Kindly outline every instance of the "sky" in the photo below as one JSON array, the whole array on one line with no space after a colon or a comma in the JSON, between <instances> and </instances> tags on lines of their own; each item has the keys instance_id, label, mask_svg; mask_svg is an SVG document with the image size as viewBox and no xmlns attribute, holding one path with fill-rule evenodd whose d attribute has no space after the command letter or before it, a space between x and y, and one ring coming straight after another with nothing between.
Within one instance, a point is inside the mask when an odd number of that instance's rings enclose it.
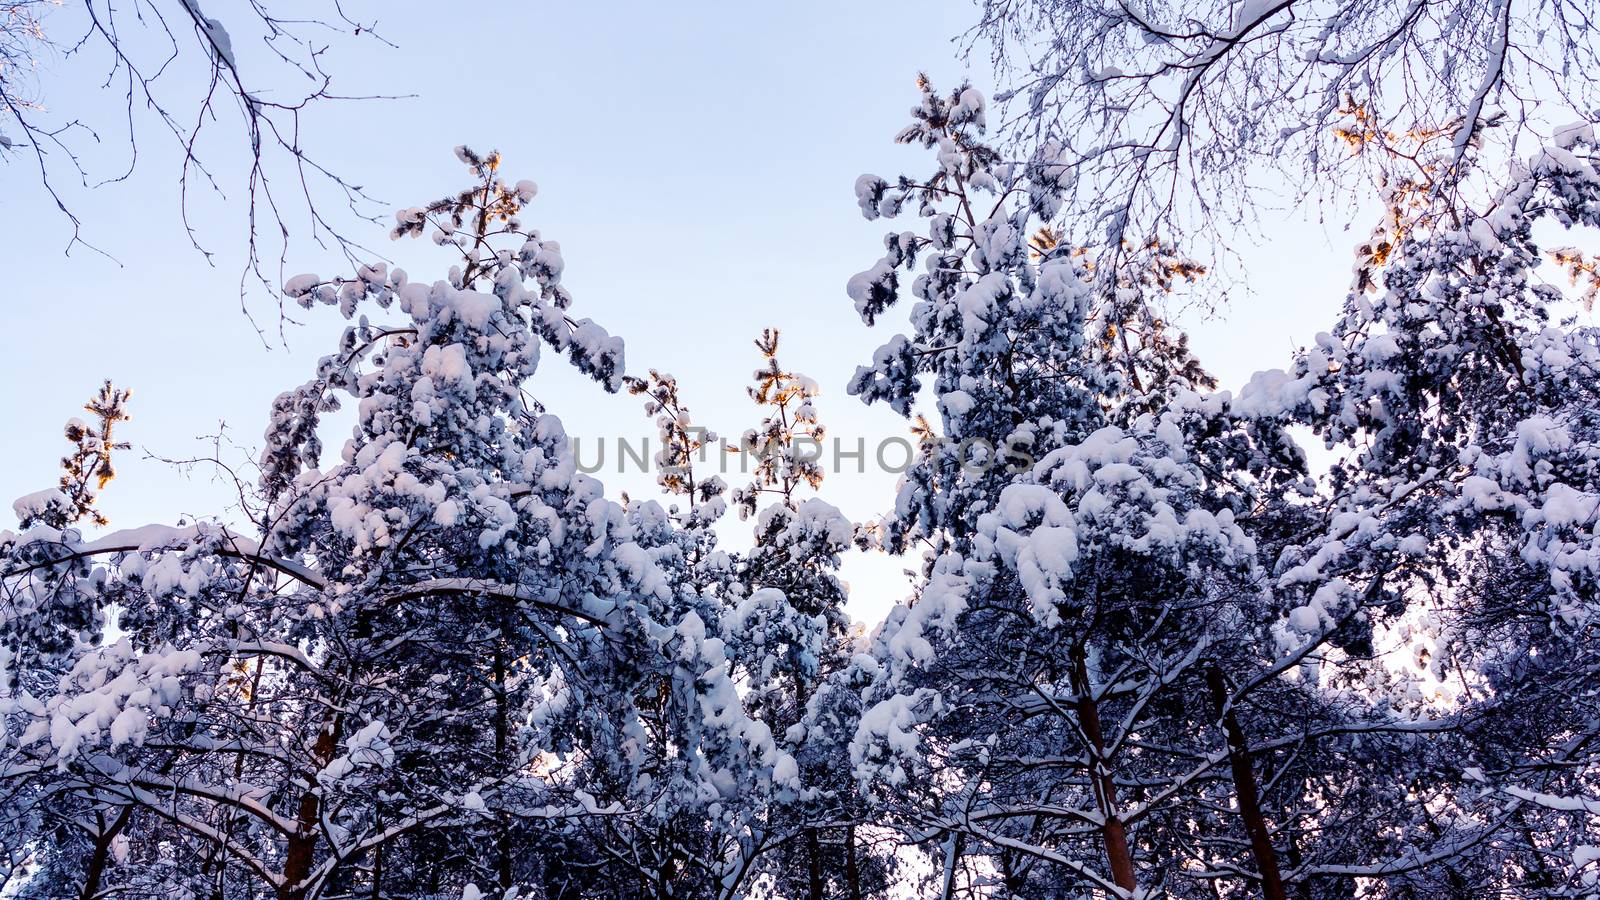
<instances>
[{"instance_id":1,"label":"sky","mask_svg":"<svg viewBox=\"0 0 1600 900\"><path fill-rule=\"evenodd\" d=\"M862 220L851 189L858 174L930 170L924 152L892 144L915 102L918 70L948 88L966 77L985 90L995 81L981 52L966 65L954 39L974 23L978 10L963 0L804 3L369 3L358 19L380 9L380 32L394 47L371 41L335 44L327 65L343 92L408 96L334 104L308 115L306 132L320 160L396 208L421 204L466 185L452 146L501 150L507 179L530 178L541 188L524 219L561 244L575 310L625 339L629 373L672 372L697 420L733 437L760 419L744 388L760 361L751 341L768 325L781 329L780 360L821 384L821 420L847 448L907 433L903 419L845 395L846 380L901 324L897 314L865 327L843 291L846 280L881 257L884 223ZM68 195L89 239L112 258L67 245L71 231L23 158L0 163L0 258L7 325L0 332L1 500L53 486L66 445L60 428L106 377L135 390L125 452L100 504L114 528L219 514L236 494L214 466L173 462L216 455L242 469L256 456L272 398L309 378L317 357L333 350L344 323L333 309L315 310L278 332L275 306L257 294L241 313L242 200L201 195L190 207L190 221L213 262L191 248L179 214L177 147L147 129L132 177ZM1227 388L1238 388L1257 370L1285 365L1291 351L1331 325L1349 281L1350 248L1371 219L1361 209L1269 213L1258 236L1229 239L1249 279L1223 310L1183 321L1200 356ZM604 393L549 353L529 388L581 441L654 436L638 398ZM123 95L102 85L103 67L59 57L41 61L39 97L54 110L113 118ZM908 593L909 560L854 553L845 562L853 615L870 624ZM871 519L891 505L896 477L868 465L830 473L820 494L856 521ZM442 278L447 262L426 242L388 243L385 227L352 222L348 230L416 278ZM332 254L302 240L283 273L344 274L348 268ZM654 495L650 475L603 471L610 494ZM207 144L223 185L246 158L237 141ZM88 161L116 171L115 118ZM730 543L742 543L749 525L733 521L723 530ZM71 11L64 9L45 24L69 32Z\"/></svg>"}]
</instances>

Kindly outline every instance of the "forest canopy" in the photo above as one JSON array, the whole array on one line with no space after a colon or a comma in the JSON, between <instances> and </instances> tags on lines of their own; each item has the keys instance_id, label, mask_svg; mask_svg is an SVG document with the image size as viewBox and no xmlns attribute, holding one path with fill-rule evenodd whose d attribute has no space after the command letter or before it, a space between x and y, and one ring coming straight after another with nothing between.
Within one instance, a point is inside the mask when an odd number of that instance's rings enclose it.
<instances>
[{"instance_id":1,"label":"forest canopy","mask_svg":"<svg viewBox=\"0 0 1600 900\"><path fill-rule=\"evenodd\" d=\"M824 402L778 330L716 337L752 363L749 425L730 444L757 462L734 477L668 359L630 364L602 297L573 295L560 242L533 225L539 189L498 153L455 147L465 177L455 191L393 213L394 256L424 237L450 254L450 265L416 275L375 256L337 274L281 278L283 303L342 318L311 370L256 415L263 433L249 467L221 466L238 502L205 515L129 527L102 514L139 398L109 380L65 426L59 482L15 501L16 527L0 532L0 897L413 898L1122 898L1585 897L1600 893L1600 337L1592 322L1600 193L1586 2L1220 2L1187 7L1093 0L984 0L967 48L995 60L1004 94L919 77L908 118L884 127L921 162L910 172L840 184L839 213L886 226L846 284L817 288L882 338L833 403L881 404L906 421L912 454L880 516L853 522L829 496ZM1176 308L1218 281L1219 227L1244 223L1261 202L1255 178L1270 166L1301 172L1303 192L1342 191L1374 202L1323 331L1231 391L1192 349ZM558 414L585 396L544 390L539 366L571 366L590 392L633 396L653 433L657 496L614 494L583 463ZM856 551L902 560L904 596L880 622L853 623L841 560ZM294 109L252 106L223 24L178 1L255 130ZM0 65L45 38L27 0L1 5ZM41 154L50 135L18 106L7 124ZM294 25L255 2L259 23Z\"/></svg>"}]
</instances>

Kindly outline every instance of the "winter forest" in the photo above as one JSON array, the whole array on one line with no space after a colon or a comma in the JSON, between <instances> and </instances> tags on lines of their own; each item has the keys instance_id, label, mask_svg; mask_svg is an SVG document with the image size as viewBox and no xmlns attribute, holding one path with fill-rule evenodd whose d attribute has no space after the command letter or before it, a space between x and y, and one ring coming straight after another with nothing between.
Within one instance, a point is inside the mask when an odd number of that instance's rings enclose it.
<instances>
[{"instance_id":1,"label":"winter forest","mask_svg":"<svg viewBox=\"0 0 1600 900\"><path fill-rule=\"evenodd\" d=\"M6 288L4 485L20 496L0 541L0 900L400 900L1016 898L1600 898L1600 189L1600 7L1591 0L972 0L802 6L722 32L731 10L614 8L606 31L544 29L544 4L437 5L316 0L0 0L0 252ZM728 93L632 83L674 128L637 122L620 150L501 72L570 40L610 63L692 56ZM848 82L781 132L754 136L795 161L846 146L853 173L813 193L798 171L741 183L745 154L715 149L710 104L765 89L733 69L792 42L809 78ZM662 303L693 337L658 341L623 293L584 289L585 267L647 287L657 277L729 292L764 331L685 296ZM713 241L692 208L724 196L804 221L805 241L747 228L738 243ZM669 195L681 228L636 226L638 207L545 206L636 174ZM1233 338L1217 361L1190 338L1287 309L1317 324L1304 335ZM648 451L642 478L621 479L575 425L598 417ZM565 148L595 163L542 184L501 142ZM204 486L127 512L117 497L165 471ZM839 434L857 406L896 424L841 462ZM91 294L129 298L61 332L37 319ZM167 402L229 425L209 437L141 417ZM232 376L262 384L270 403L215 403L206 383ZM1263 257L1293 214L1330 238ZM559 87L580 108L608 110L607 88L575 78ZM112 365L115 343L136 343L154 391ZM652 15L695 23L648 39L624 22ZM1268 271L1311 272L1325 256L1339 277L1268 282ZM214 343L234 359L229 376L192 361ZM898 81L860 78L874 53L892 61ZM844 480L841 467L887 470L874 482ZM842 42L806 46L783 22ZM713 359L716 379L669 374ZM850 275L810 279L817 257ZM48 406L58 383L84 405ZM141 252L158 232L177 252ZM739 406L697 415L729 391Z\"/></svg>"}]
</instances>

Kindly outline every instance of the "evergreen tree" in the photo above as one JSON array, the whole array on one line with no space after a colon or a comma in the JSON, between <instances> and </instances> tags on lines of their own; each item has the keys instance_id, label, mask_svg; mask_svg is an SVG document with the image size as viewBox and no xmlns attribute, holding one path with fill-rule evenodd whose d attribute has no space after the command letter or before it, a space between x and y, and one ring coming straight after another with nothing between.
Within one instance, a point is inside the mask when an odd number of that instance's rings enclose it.
<instances>
[{"instance_id":1,"label":"evergreen tree","mask_svg":"<svg viewBox=\"0 0 1600 900\"><path fill-rule=\"evenodd\" d=\"M1055 239L1063 168L1047 151L1024 167L1007 164L981 141L983 99L968 87L941 97L925 84L916 122L900 136L938 150L938 170L926 179L858 180L858 197L868 218L898 215L914 201L928 231L889 234L885 259L850 282L849 291L869 323L897 300L900 270L926 264L912 285L911 334L893 337L856 376L852 390L909 414L928 373L939 423L920 425L924 445L881 529L883 545L896 552L923 545L923 576L911 601L894 610L874 638L873 659L857 666L867 700L851 750L858 777L906 834L929 849L943 895L1076 896L1087 890L1200 897L1247 889L1282 898L1290 888L1333 897L1351 889L1351 878L1386 874L1412 848L1393 829L1416 821L1415 782L1385 761L1406 753L1422 767L1449 756L1443 739L1415 747L1419 734L1452 733L1460 719L1397 710L1383 691L1329 688L1309 663L1326 655L1370 656L1372 635L1362 615L1309 620L1306 602L1327 593L1294 575L1303 533L1327 514L1283 415L1265 415L1276 381L1267 376L1239 396L1205 392L1213 383L1155 312L1175 281L1200 275L1199 267L1151 240L1114 279L1097 277L1083 254ZM1426 852L1453 856L1454 836L1438 836ZM1381 585L1365 603L1393 602Z\"/></svg>"},{"instance_id":2,"label":"evergreen tree","mask_svg":"<svg viewBox=\"0 0 1600 900\"><path fill-rule=\"evenodd\" d=\"M1432 740L1450 752L1398 753L1384 761L1413 795L1382 847L1393 859L1337 872L1387 878L1397 893L1564 894L1594 880L1591 819L1593 786L1592 633L1596 599L1596 369L1600 362L1600 333L1577 322L1577 303L1537 274L1544 259L1534 227L1544 221L1567 228L1595 225L1597 188L1592 131L1581 125L1561 130L1555 145L1510 168L1503 187L1476 206L1458 184L1469 175L1439 135L1421 141L1413 177L1386 182L1387 216L1358 254L1357 276L1338 323L1286 371L1263 372L1242 399L1257 413L1308 424L1341 456L1332 465L1320 514L1282 556L1279 581L1296 601L1290 620L1308 648L1341 631L1407 651L1409 665L1377 666L1334 652L1321 678L1350 690L1375 691L1396 708L1420 719L1430 707L1456 708L1462 727ZM1562 247L1547 253L1578 282L1591 270L1580 252Z\"/></svg>"},{"instance_id":3,"label":"evergreen tree","mask_svg":"<svg viewBox=\"0 0 1600 900\"><path fill-rule=\"evenodd\" d=\"M919 445L885 516L858 527L824 499L817 383L779 362L779 333L764 331L750 393L761 419L738 440L751 480L732 489L706 460L720 439L699 425L669 373L625 376L621 341L573 313L559 245L522 224L535 185L502 180L499 157L457 148L473 182L457 194L397 214L394 238L429 235L460 261L431 284L378 264L342 278L290 278L283 292L306 307L336 306L349 324L310 378L274 401L242 524L214 518L93 535L129 397L108 383L69 425L59 485L17 501L18 530L0 533L0 893L21 898L601 898L1125 897L1593 896L1600 881L1597 612L1600 601L1600 333L1579 314L1600 292L1600 261L1545 235L1600 226L1600 141L1582 124L1501 176L1449 127L1395 137L1352 103L1346 140L1385 151L1383 219L1361 248L1339 320L1282 368L1259 372L1239 392L1219 391L1165 311L1205 270L1166 241L1111 230L1112 248L1072 242L1071 159L1049 142L1018 164L984 141L986 99L969 85L942 95L923 79L913 122L898 137L935 157L930 175L858 179L856 198L867 219L917 217L846 290L870 326L910 295L904 324L850 380L849 392L910 419ZM529 393L545 347L601 385L641 396L658 432L657 479L667 501L606 498L556 417ZM921 557L907 598L867 637L851 627L840 561L851 544ZM1332 458L1314 469L1294 435L1319 438ZM730 507L751 526L748 544L728 546ZM336 454L323 449L337 421L351 425ZM1544 282L1554 265L1575 290Z\"/></svg>"},{"instance_id":4,"label":"evergreen tree","mask_svg":"<svg viewBox=\"0 0 1600 900\"><path fill-rule=\"evenodd\" d=\"M378 264L345 279L292 278L285 292L305 305L333 304L354 321L310 381L275 402L260 465L261 514L250 537L215 522L121 531L93 541L44 520L56 509L24 508L24 530L3 540L11 672L64 674L19 685L5 699L7 785L22 779L92 810L132 810L100 889L155 887L208 896L411 895L516 888L556 894L583 860L560 852L576 821L645 815L672 793L715 793L721 752L738 756L748 741L706 708L693 657L716 655L666 575L679 551L672 524L656 504L615 505L581 472L559 421L523 391L546 343L610 390L621 387L622 345L589 320L571 318L559 247L520 223L534 184L502 182L497 158L458 149L476 182L458 195L397 214L396 237L432 232L463 257L446 279L426 284ZM45 822L14 840L46 862L27 889L59 896L87 879L64 831ZM323 462L317 427L345 396L355 405L355 426L335 460ZM672 760L653 755L642 739L650 726L671 727ZM85 629L115 611L116 641L100 646ZM400 314L386 325L368 319L372 306Z\"/></svg>"}]
</instances>

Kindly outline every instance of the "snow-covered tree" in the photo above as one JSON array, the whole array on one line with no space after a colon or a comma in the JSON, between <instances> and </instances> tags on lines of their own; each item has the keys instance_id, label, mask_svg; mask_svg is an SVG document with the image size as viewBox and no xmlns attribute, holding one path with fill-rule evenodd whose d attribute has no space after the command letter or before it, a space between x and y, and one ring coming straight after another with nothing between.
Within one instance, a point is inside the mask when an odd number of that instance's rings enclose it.
<instances>
[{"instance_id":1,"label":"snow-covered tree","mask_svg":"<svg viewBox=\"0 0 1600 900\"><path fill-rule=\"evenodd\" d=\"M907 834L931 849L943 894L1071 896L1087 891L1208 896L1253 888L1269 896L1342 896L1360 879L1380 880L1400 891L1471 890L1493 882L1472 854L1502 827L1487 796L1462 773L1474 712L1458 705L1427 703L1381 662L1385 619L1421 621L1418 590L1444 588L1454 570L1420 571L1418 541L1383 535L1355 504L1381 510L1422 476L1414 440L1394 445L1390 491L1380 494L1360 461L1315 481L1287 426L1310 423L1335 443L1379 441L1378 422L1406 435L1463 398L1441 394L1401 412L1375 402L1410 381L1386 365L1369 383L1336 338L1321 339L1293 373L1263 373L1239 394L1209 392L1210 380L1141 296L1164 292L1196 267L1152 242L1146 260L1109 279L1092 272L1097 255L1055 241L1061 179L1053 161L1013 168L980 141L982 99L965 87L944 98L925 88L916 123L901 135L937 149L939 170L930 178L860 179L856 190L867 217L894 216L915 202L927 232L890 233L884 260L852 280L848 290L869 323L898 299L900 271L926 262L912 286L911 333L893 337L851 383L856 393L912 413L928 373L938 415L879 535L888 550L923 548L923 576L911 601L893 611L854 670L865 704L851 751L858 778ZM1542 333L1561 359L1585 359L1591 338ZM1405 325L1457 353L1467 343L1424 322ZM1428 239L1414 219L1389 221L1398 239ZM1344 404L1327 382L1368 385ZM1357 291L1351 313L1367 324L1374 307ZM1389 336L1372 347L1384 361L1401 358ZM1471 327L1498 330L1499 311L1477 317ZM1448 207L1460 194L1433 192Z\"/></svg>"},{"instance_id":2,"label":"snow-covered tree","mask_svg":"<svg viewBox=\"0 0 1600 900\"><path fill-rule=\"evenodd\" d=\"M1443 0L1391 3L1362 0L1215 0L1178 4L1120 0L983 0L980 22L968 33L968 51L988 50L1007 89L1007 131L1020 150L1050 148L1065 165L1069 234L1111 238L1097 249L1114 259L1124 239L1136 246L1156 232L1174 235L1208 255L1226 250L1234 235L1263 223L1258 214L1273 195L1363 197L1371 170L1390 170L1398 160L1384 150L1422 133L1442 134L1450 146L1448 165L1461 166L1478 146L1499 158L1522 153L1548 121L1543 101L1556 99L1567 109L1590 110L1597 104L1599 46L1588 24L1595 10L1581 0ZM1353 142L1371 152L1349 153L1345 142Z\"/></svg>"},{"instance_id":3,"label":"snow-covered tree","mask_svg":"<svg viewBox=\"0 0 1600 900\"><path fill-rule=\"evenodd\" d=\"M753 480L733 493L742 518L754 518L753 545L739 559L738 578L725 624L738 642L734 662L750 708L770 726L796 761L793 783L779 792L767 814L768 826L784 839L765 868L778 894L819 900L826 896L858 896L866 856L854 846L854 820L861 810L847 777L842 734L807 720L807 710L824 680L843 667L851 652L850 619L843 609L848 593L837 572L841 553L850 547L855 527L837 508L818 497L800 498L802 488L820 488L825 472L821 462L825 433L813 403L820 390L814 380L783 367L778 360L779 332L768 328L755 343L765 365L756 371L748 395L765 412L760 424L742 434L739 450L754 457Z\"/></svg>"},{"instance_id":4,"label":"snow-covered tree","mask_svg":"<svg viewBox=\"0 0 1600 900\"><path fill-rule=\"evenodd\" d=\"M656 895L735 897L752 890L777 892L779 896L828 896L859 882L865 864L853 854L849 823L839 823L841 807L855 801L843 768L843 729L810 731L801 721L822 679L843 665L850 637L845 588L835 572L852 536L852 524L821 498L800 498L799 491L821 483L820 446L824 433L814 410L815 381L781 367L776 358L778 334L770 329L756 342L765 362L748 393L767 415L732 448L753 470L752 481L732 493L742 518L754 518L753 540L749 549L721 550L714 527L727 511L725 482L705 464L717 436L695 422L671 375L652 370L646 378L627 378L628 389L643 396L658 428L657 481L668 494L683 498L687 508L670 507L667 515L680 525L681 564L675 571L705 632L696 701L746 740L746 746L728 744L722 776L729 788L709 799L679 794L656 822L631 822L620 843L634 849L628 865L653 874ZM825 848L823 834L836 827L844 839ZM831 879L840 889L826 894Z\"/></svg>"},{"instance_id":5,"label":"snow-covered tree","mask_svg":"<svg viewBox=\"0 0 1600 900\"><path fill-rule=\"evenodd\" d=\"M612 391L622 386L622 344L589 320L572 318L559 246L520 222L534 183L501 181L497 158L459 149L477 182L464 192L397 215L396 236L432 233L463 256L447 277L429 284L378 264L347 278L294 277L284 291L305 305L336 305L352 322L311 380L276 400L266 434L252 535L216 522L132 529L91 540L24 510L24 530L4 535L5 630L14 637L10 671L63 675L22 680L5 696L7 788L23 780L93 810L130 810L101 888L224 896L460 893L467 884L541 891L582 871L583 856L561 853L577 822L648 815L668 795L716 796L730 758L742 759L751 741L721 717L700 677L721 655L665 574L682 554L669 517L654 503L617 506L578 467L559 420L525 393L544 343ZM69 828L15 836L52 874L17 888L55 895L77 892L85 873L64 865ZM336 457L324 460L318 430L344 397L353 405L354 427ZM104 623L115 639L102 645L86 623ZM655 754L647 730L673 728Z\"/></svg>"},{"instance_id":6,"label":"snow-covered tree","mask_svg":"<svg viewBox=\"0 0 1600 900\"><path fill-rule=\"evenodd\" d=\"M887 513L858 527L824 499L817 383L780 363L777 331L763 332L751 396L761 419L738 439L751 479L731 490L706 457L721 442L694 418L671 374L625 375L621 341L574 312L559 245L522 222L536 185L502 179L499 155L456 150L473 177L465 190L396 214L393 238L428 236L458 259L442 280L421 283L386 265L288 280L283 293L308 308L335 307L349 323L308 380L273 401L255 479L240 481L239 516L107 532L95 496L112 474L129 395L108 383L71 423L59 485L17 501L18 528L0 536L0 896L256 898L860 898L898 892L972 898L1591 896L1600 884L1600 654L1600 333L1581 314L1600 292L1600 260L1577 245L1600 224L1600 144L1587 124L1561 129L1553 145L1502 172L1465 125L1396 133L1358 104L1345 140L1383 152L1384 217L1360 248L1340 318L1283 367L1221 392L1163 310L1206 271L1171 242L1116 229L1086 244L1070 148L1045 141L1021 164L986 142L986 99L969 85L941 95L925 80L902 141L930 151L932 173L855 183L867 219L914 219L846 289L868 325L905 318L848 389L911 420L919 445ZM607 389L640 395L658 431L657 481L668 499L608 498L534 388L547 349ZM905 600L867 637L851 629L840 560L850 544L921 557ZM1291 14L1286 6L1235 11L1264 28ZM1324 443L1325 466L1296 443L1305 434Z\"/></svg>"},{"instance_id":7,"label":"snow-covered tree","mask_svg":"<svg viewBox=\"0 0 1600 900\"><path fill-rule=\"evenodd\" d=\"M1199 803L1196 788L1226 776L1227 751L1218 749L1207 672L1246 668L1269 611L1254 589L1255 545L1236 520L1251 511L1258 486L1279 487L1299 475L1299 459L1268 430L1264 438L1198 403L1167 408L1210 381L1139 296L1199 273L1186 259L1152 251L1114 280L1095 279L1087 255L1055 241L1050 218L1060 210L1061 172L1050 162L1014 168L981 141L984 99L966 86L943 98L925 83L916 122L899 137L937 150L938 168L929 179L859 179L856 190L867 217L893 216L915 202L927 233L891 233L886 258L851 281L850 292L869 323L897 299L900 270L927 264L912 286L911 335L894 336L856 376L851 390L909 413L927 372L939 414L881 529L890 550L925 545L924 579L912 602L895 610L875 638L874 704L865 711L851 749L859 777L903 817L904 828L942 843L943 891L1002 889L1025 897L1097 889L1127 892L1179 877L1171 835L1154 823L1176 805Z\"/></svg>"},{"instance_id":8,"label":"snow-covered tree","mask_svg":"<svg viewBox=\"0 0 1600 900\"><path fill-rule=\"evenodd\" d=\"M1263 372L1241 397L1255 414L1307 423L1337 453L1319 516L1281 558L1279 581L1287 595L1299 594L1290 621L1309 647L1330 630L1356 627L1410 656L1407 665L1373 668L1331 656L1324 681L1366 683L1412 714L1430 705L1460 709L1464 745L1442 766L1399 755L1386 763L1411 781L1424 822L1402 836L1392 862L1367 868L1398 883L1395 890L1534 894L1593 889L1594 778L1593 641L1597 569L1596 370L1600 363L1600 334L1575 317L1581 298L1567 297L1538 272L1547 259L1582 280L1589 256L1566 246L1543 252L1535 229L1594 227L1600 191L1592 130L1582 124L1560 130L1555 145L1512 167L1500 189L1479 204L1467 204L1447 181L1460 177L1448 147L1421 147L1414 177L1388 184L1389 215L1358 253L1356 280L1336 327L1299 355L1290 370Z\"/></svg>"},{"instance_id":9,"label":"snow-covered tree","mask_svg":"<svg viewBox=\"0 0 1600 900\"><path fill-rule=\"evenodd\" d=\"M5 854L7 885L52 884L81 874L83 896L95 896L131 811L127 804L91 802L22 771L12 773L6 782L4 826L0 846ZM13 505L23 529L41 526L65 533L84 520L101 527L109 522L96 506L99 491L115 476L112 454L131 445L114 440L116 425L129 419L126 408L132 392L114 388L109 379L83 409L96 420L92 425L73 417L63 429L74 450L62 459L59 486L21 498ZM9 694L44 688L65 674L59 666L15 666L13 662L24 645L42 649L62 660L74 643L99 641L104 623L93 609L77 604L46 611L57 598L15 596L15 600L40 602L31 614L13 615L8 626L52 618L56 627L39 630L6 628L4 648L0 650L0 668ZM55 852L40 855L31 840L41 833L52 833L61 840Z\"/></svg>"}]
</instances>

